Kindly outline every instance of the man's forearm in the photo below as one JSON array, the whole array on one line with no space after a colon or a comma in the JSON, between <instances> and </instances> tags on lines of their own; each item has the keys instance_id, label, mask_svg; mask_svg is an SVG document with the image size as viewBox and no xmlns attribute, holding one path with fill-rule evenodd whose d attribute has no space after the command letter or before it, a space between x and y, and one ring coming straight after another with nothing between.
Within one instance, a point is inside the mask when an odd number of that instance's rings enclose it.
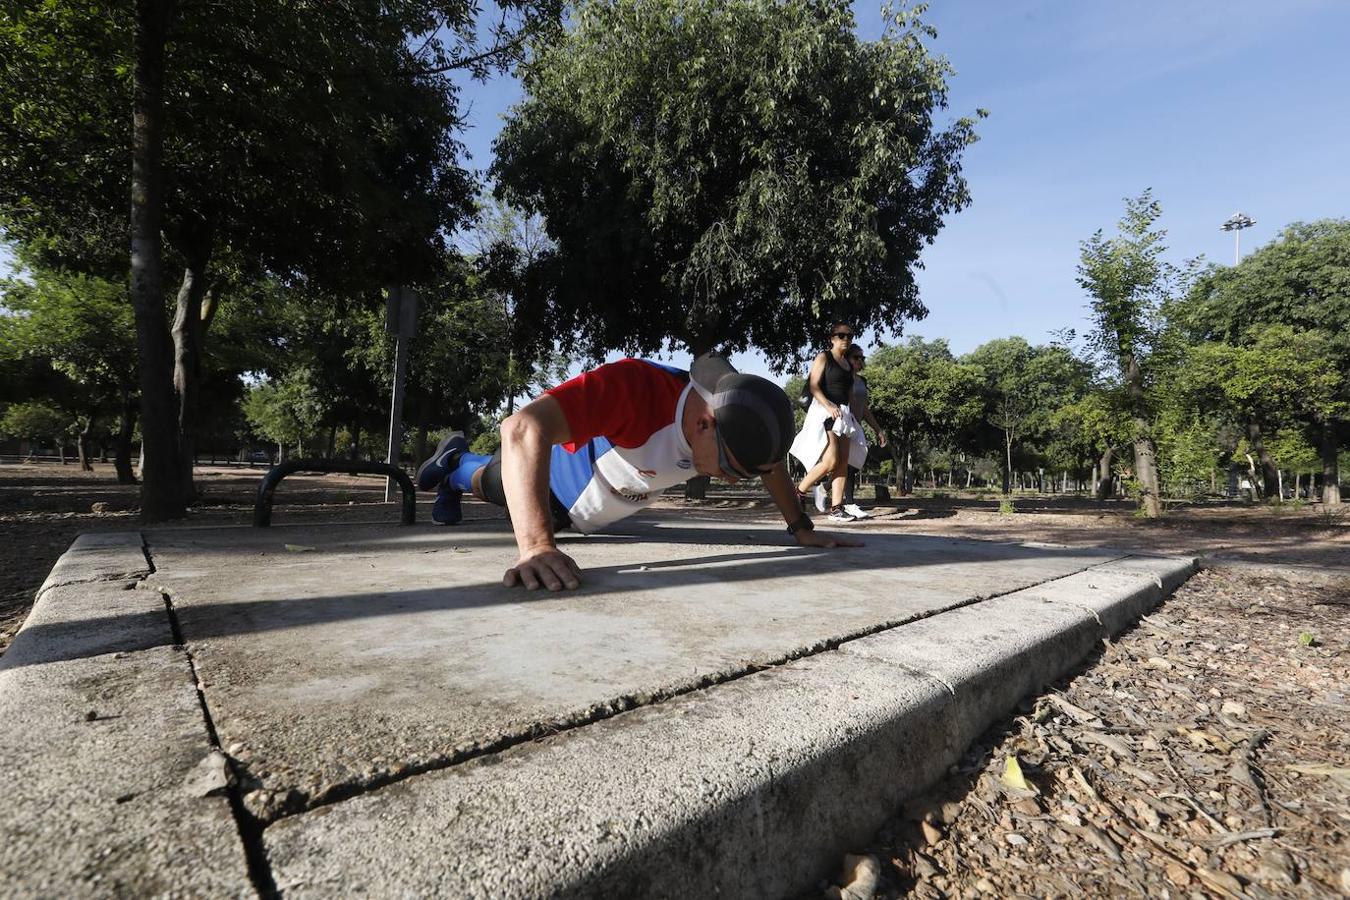
<instances>
[{"instance_id":1,"label":"man's forearm","mask_svg":"<svg viewBox=\"0 0 1350 900\"><path fill-rule=\"evenodd\" d=\"M789 525L797 521L802 514L797 495L796 488L788 476L785 463L778 463L770 472L762 476L762 482L769 492L785 521Z\"/></svg>"},{"instance_id":2,"label":"man's forearm","mask_svg":"<svg viewBox=\"0 0 1350 900\"><path fill-rule=\"evenodd\" d=\"M521 554L555 547L549 504L549 464L552 445L537 422L527 417L518 415L507 420L502 429L502 471L503 487L515 535Z\"/></svg>"}]
</instances>

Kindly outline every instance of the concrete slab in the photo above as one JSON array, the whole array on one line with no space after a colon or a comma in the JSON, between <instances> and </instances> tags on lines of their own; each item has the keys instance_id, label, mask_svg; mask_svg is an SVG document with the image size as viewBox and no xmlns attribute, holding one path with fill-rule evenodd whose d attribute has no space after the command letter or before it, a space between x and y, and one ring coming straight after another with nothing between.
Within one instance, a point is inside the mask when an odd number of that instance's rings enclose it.
<instances>
[{"instance_id":1,"label":"concrete slab","mask_svg":"<svg viewBox=\"0 0 1350 900\"><path fill-rule=\"evenodd\" d=\"M500 575L514 559L514 545L505 523L459 529L365 527L153 532L146 539L156 571L148 581L171 596L194 656L223 746L236 746L252 785L245 802L257 816L270 819L423 770L459 761L835 646L839 642L987 597L1055 579L1116 558L1097 552L869 533L866 546L843 553L790 547L780 528L682 521L635 523L626 534L568 538L563 544L587 573L582 590L553 595L500 588Z\"/></svg>"},{"instance_id":2,"label":"concrete slab","mask_svg":"<svg viewBox=\"0 0 1350 900\"><path fill-rule=\"evenodd\" d=\"M783 896L801 893L870 838L877 825L942 774L980 733L1021 699L1074 666L1106 632L1096 615L1083 605L1042 599L1033 588L923 618L787 664L451 768L414 777L348 801L283 819L264 832L269 862L279 888L288 896L322 896L337 887L385 896L437 894L468 897ZM1130 590L1162 594L1148 572L1139 571ZM1091 578L1092 569L1064 580Z\"/></svg>"},{"instance_id":3,"label":"concrete slab","mask_svg":"<svg viewBox=\"0 0 1350 900\"><path fill-rule=\"evenodd\" d=\"M187 780L212 749L186 656L175 647L161 596L134 588L134 582L92 581L46 589L0 664L0 781L4 786L0 815L0 895L34 897L182 896L254 897L238 832L226 798L188 789ZM95 626L106 618L121 624L105 632Z\"/></svg>"},{"instance_id":4,"label":"concrete slab","mask_svg":"<svg viewBox=\"0 0 1350 900\"><path fill-rule=\"evenodd\" d=\"M161 531L92 541L73 547L0 666L0 721L19 714L25 735L0 735L0 764L9 783L27 782L13 811L0 808L0 871L25 893L240 893L418 895L503 897L781 895L808 889L903 801L932 783L986 725L1080 660L1100 638L1126 626L1190 573L1192 561L1144 559L1120 553L868 532L866 549L815 552L790 546L780 528L657 516L618 534L564 540L587 574L584 589L557 595L502 589L498 579L515 554L505 522L453 529L381 525ZM231 796L199 797L203 758L217 745L216 770L241 776ZM160 871L174 854L190 861L191 873ZM49 864L30 861L63 840ZM54 799L71 793L73 816ZM81 729L108 726L95 742Z\"/></svg>"},{"instance_id":5,"label":"concrete slab","mask_svg":"<svg viewBox=\"0 0 1350 900\"><path fill-rule=\"evenodd\" d=\"M375 896L516 897L778 897L794 895L839 864L843 853L866 841L915 784L934 781L946 768L944 720L953 700L939 683L883 662L828 653L805 659L450 769L419 776L345 802L279 821L266 830L267 852L277 886L288 897L322 897L341 891Z\"/></svg>"}]
</instances>

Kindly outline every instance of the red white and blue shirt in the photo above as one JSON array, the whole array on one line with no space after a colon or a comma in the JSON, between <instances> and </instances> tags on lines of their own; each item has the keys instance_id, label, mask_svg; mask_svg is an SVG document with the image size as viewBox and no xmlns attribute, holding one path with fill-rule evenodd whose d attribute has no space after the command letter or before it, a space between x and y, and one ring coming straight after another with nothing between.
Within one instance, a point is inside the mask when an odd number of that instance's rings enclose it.
<instances>
[{"instance_id":1,"label":"red white and blue shirt","mask_svg":"<svg viewBox=\"0 0 1350 900\"><path fill-rule=\"evenodd\" d=\"M663 490L694 476L692 451L680 425L685 404L692 386L687 372L644 360L624 359L582 374L547 391L560 405L569 427L571 441L552 447L549 484L554 495L568 509L574 528L584 533L593 533L653 503Z\"/></svg>"}]
</instances>

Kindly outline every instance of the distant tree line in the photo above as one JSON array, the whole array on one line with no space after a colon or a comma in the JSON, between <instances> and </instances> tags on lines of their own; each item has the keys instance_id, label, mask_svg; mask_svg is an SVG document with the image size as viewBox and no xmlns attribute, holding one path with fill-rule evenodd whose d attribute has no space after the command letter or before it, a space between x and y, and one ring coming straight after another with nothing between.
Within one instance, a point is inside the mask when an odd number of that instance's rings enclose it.
<instances>
[{"instance_id":1,"label":"distant tree line","mask_svg":"<svg viewBox=\"0 0 1350 900\"><path fill-rule=\"evenodd\" d=\"M978 479L998 481L1005 492L1018 483L1050 492L1071 483L1104 496L1120 487L1138 499L1143 513L1158 515L1163 497L1187 498L1210 492L1238 471L1258 498L1276 499L1295 493L1339 504L1341 474L1350 436L1350 220L1294 224L1235 266L1171 267L1164 260L1159 206L1148 193L1129 201L1117 235L1096 234L1083 243L1079 279L1089 296L1094 329L1084 337L1065 333L1063 342L1037 347L1018 337L990 341L962 357L952 355L945 340L910 339L870 353L867 372L875 414L891 438L889 471L901 491L913 483L912 468L933 484L961 488Z\"/></svg>"}]
</instances>

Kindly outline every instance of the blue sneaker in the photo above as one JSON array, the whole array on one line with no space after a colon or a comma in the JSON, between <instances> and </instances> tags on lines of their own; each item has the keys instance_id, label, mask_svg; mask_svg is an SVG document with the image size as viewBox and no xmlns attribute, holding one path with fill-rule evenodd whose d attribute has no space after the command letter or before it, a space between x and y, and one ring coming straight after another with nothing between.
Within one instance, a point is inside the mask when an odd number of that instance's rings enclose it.
<instances>
[{"instance_id":1,"label":"blue sneaker","mask_svg":"<svg viewBox=\"0 0 1350 900\"><path fill-rule=\"evenodd\" d=\"M439 443L433 456L421 464L416 471L415 482L418 489L426 491L436 489L458 465L460 455L468 449L467 441L461 433L454 432Z\"/></svg>"},{"instance_id":2,"label":"blue sneaker","mask_svg":"<svg viewBox=\"0 0 1350 900\"><path fill-rule=\"evenodd\" d=\"M436 525L458 525L462 519L462 491L442 485L438 491L432 510L432 522Z\"/></svg>"}]
</instances>

